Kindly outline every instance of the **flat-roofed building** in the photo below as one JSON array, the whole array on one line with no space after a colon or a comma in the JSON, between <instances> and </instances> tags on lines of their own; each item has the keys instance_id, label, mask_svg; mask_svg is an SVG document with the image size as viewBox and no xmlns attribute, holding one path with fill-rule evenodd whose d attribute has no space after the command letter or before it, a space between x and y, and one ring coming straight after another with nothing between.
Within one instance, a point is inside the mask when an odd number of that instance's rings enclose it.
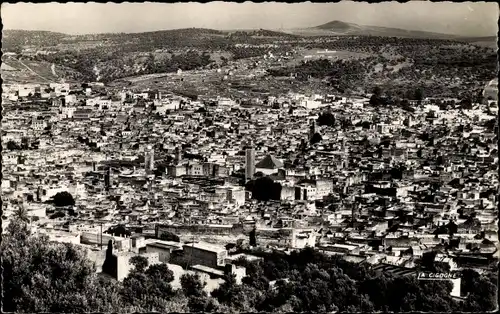
<instances>
[{"instance_id":1,"label":"flat-roofed building","mask_svg":"<svg viewBox=\"0 0 500 314\"><path fill-rule=\"evenodd\" d=\"M201 242L194 242L196 243L185 244L183 247L184 253L184 257L188 260L190 265L196 265L198 264L214 268L224 265L224 261L228 254L226 249L224 247L212 244Z\"/></svg>"},{"instance_id":2,"label":"flat-roofed building","mask_svg":"<svg viewBox=\"0 0 500 314\"><path fill-rule=\"evenodd\" d=\"M171 255L173 251L178 250L182 250L182 246L180 243L176 242L159 240L155 240L154 242L147 243L146 246L146 252L148 253L157 252L159 255L159 261L164 263L168 263L170 260Z\"/></svg>"}]
</instances>

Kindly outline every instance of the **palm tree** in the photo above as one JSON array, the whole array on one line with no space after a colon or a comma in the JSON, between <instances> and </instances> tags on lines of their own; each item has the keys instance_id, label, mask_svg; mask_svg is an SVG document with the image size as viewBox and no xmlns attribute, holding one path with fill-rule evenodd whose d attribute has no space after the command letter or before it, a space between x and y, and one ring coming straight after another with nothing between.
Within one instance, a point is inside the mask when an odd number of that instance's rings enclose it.
<instances>
[{"instance_id":1,"label":"palm tree","mask_svg":"<svg viewBox=\"0 0 500 314\"><path fill-rule=\"evenodd\" d=\"M25 223L29 223L30 221L30 219L28 215L28 212L22 204L14 211L13 218Z\"/></svg>"}]
</instances>

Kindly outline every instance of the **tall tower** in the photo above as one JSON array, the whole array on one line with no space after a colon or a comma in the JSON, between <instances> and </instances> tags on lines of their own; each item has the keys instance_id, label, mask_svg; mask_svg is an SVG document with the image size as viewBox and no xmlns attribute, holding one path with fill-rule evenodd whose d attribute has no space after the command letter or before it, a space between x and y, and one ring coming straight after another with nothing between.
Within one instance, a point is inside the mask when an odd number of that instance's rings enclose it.
<instances>
[{"instance_id":1,"label":"tall tower","mask_svg":"<svg viewBox=\"0 0 500 314\"><path fill-rule=\"evenodd\" d=\"M255 172L255 150L253 146L253 141L250 141L250 142L246 148L245 154L246 158L245 169L245 181L247 182L252 179Z\"/></svg>"},{"instance_id":2,"label":"tall tower","mask_svg":"<svg viewBox=\"0 0 500 314\"><path fill-rule=\"evenodd\" d=\"M351 207L351 215L352 215L351 219L352 223L352 226L353 228L355 223L359 217L359 207L357 203L357 202L354 201L350 203Z\"/></svg>"},{"instance_id":3,"label":"tall tower","mask_svg":"<svg viewBox=\"0 0 500 314\"><path fill-rule=\"evenodd\" d=\"M154 167L154 150L152 146L153 145L148 145L145 151L145 169L146 173L150 173L153 171Z\"/></svg>"},{"instance_id":4,"label":"tall tower","mask_svg":"<svg viewBox=\"0 0 500 314\"><path fill-rule=\"evenodd\" d=\"M346 140L345 137L342 141L342 149L344 154L343 161L343 166L344 168L348 168L349 166L349 156L350 152L349 147L350 146L346 145Z\"/></svg>"},{"instance_id":5,"label":"tall tower","mask_svg":"<svg viewBox=\"0 0 500 314\"><path fill-rule=\"evenodd\" d=\"M178 147L176 147L175 150L175 157L174 162L177 164L179 164L182 159L182 152L180 148Z\"/></svg>"}]
</instances>

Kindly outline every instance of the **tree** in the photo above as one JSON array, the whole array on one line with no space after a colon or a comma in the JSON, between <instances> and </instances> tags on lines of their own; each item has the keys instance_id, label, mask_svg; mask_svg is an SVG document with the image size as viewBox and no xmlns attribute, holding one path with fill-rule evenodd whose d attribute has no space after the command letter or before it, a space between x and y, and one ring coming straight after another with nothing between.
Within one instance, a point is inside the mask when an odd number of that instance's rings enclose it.
<instances>
[{"instance_id":1,"label":"tree","mask_svg":"<svg viewBox=\"0 0 500 314\"><path fill-rule=\"evenodd\" d=\"M149 266L145 273L151 278L159 279L160 280L169 283L173 281L174 279L173 273L168 267L166 264L160 263L161 264L156 264Z\"/></svg>"},{"instance_id":2,"label":"tree","mask_svg":"<svg viewBox=\"0 0 500 314\"><path fill-rule=\"evenodd\" d=\"M237 311L251 312L255 311L254 307L257 299L256 290L252 287L241 285L237 285L235 274L224 275L224 283L212 292L212 297L216 298L221 304L227 305Z\"/></svg>"},{"instance_id":3,"label":"tree","mask_svg":"<svg viewBox=\"0 0 500 314\"><path fill-rule=\"evenodd\" d=\"M173 233L166 231L165 231L161 233L160 238L162 240L169 241L180 242L180 238L176 235Z\"/></svg>"},{"instance_id":4,"label":"tree","mask_svg":"<svg viewBox=\"0 0 500 314\"><path fill-rule=\"evenodd\" d=\"M138 255L131 257L129 263L135 266L135 269L134 270L138 272L143 273L146 268L147 268L148 264L148 259L143 256Z\"/></svg>"},{"instance_id":5,"label":"tree","mask_svg":"<svg viewBox=\"0 0 500 314\"><path fill-rule=\"evenodd\" d=\"M320 113L317 122L318 120L318 125L323 126L328 126L332 127L335 126L335 117L332 113L328 112L324 112L326 113Z\"/></svg>"},{"instance_id":6,"label":"tree","mask_svg":"<svg viewBox=\"0 0 500 314\"><path fill-rule=\"evenodd\" d=\"M75 205L75 201L72 195L68 192L64 191L65 192L60 192L55 195L52 200L55 206L60 207L69 206L73 206Z\"/></svg>"},{"instance_id":7,"label":"tree","mask_svg":"<svg viewBox=\"0 0 500 314\"><path fill-rule=\"evenodd\" d=\"M110 234L111 234L115 236L124 237L128 237L132 234L130 230L125 227L125 226L121 224L114 227L112 227L106 231L104 232Z\"/></svg>"},{"instance_id":8,"label":"tree","mask_svg":"<svg viewBox=\"0 0 500 314\"><path fill-rule=\"evenodd\" d=\"M28 215L28 212L22 204L21 206L17 207L17 208L14 212L13 219L16 219L22 222L27 223L31 220L30 219Z\"/></svg>"},{"instance_id":9,"label":"tree","mask_svg":"<svg viewBox=\"0 0 500 314\"><path fill-rule=\"evenodd\" d=\"M315 133L312 137L310 141L311 144L313 145L322 141L322 137L319 133Z\"/></svg>"},{"instance_id":10,"label":"tree","mask_svg":"<svg viewBox=\"0 0 500 314\"><path fill-rule=\"evenodd\" d=\"M13 150L20 150L21 148L17 143L11 140L9 140L6 145L7 149L12 151Z\"/></svg>"},{"instance_id":11,"label":"tree","mask_svg":"<svg viewBox=\"0 0 500 314\"><path fill-rule=\"evenodd\" d=\"M169 270L167 265L163 264L155 264L150 266L144 273L132 271L123 281L123 287L121 294L125 302L143 309L143 310L150 311L158 310L164 307L166 302L171 300L175 297L175 293L170 283L174 279L172 271Z\"/></svg>"},{"instance_id":12,"label":"tree","mask_svg":"<svg viewBox=\"0 0 500 314\"><path fill-rule=\"evenodd\" d=\"M153 170L155 171L153 171L156 177L160 177L164 174L165 174L167 169L165 165L161 164L160 164Z\"/></svg>"},{"instance_id":13,"label":"tree","mask_svg":"<svg viewBox=\"0 0 500 314\"><path fill-rule=\"evenodd\" d=\"M257 246L256 234L256 230L255 228L250 231L249 240L249 245L254 247Z\"/></svg>"},{"instance_id":14,"label":"tree","mask_svg":"<svg viewBox=\"0 0 500 314\"><path fill-rule=\"evenodd\" d=\"M274 182L271 178L267 177L262 177L252 181L247 185L252 192L252 196L253 198L261 201L278 200L280 199L281 191L281 184Z\"/></svg>"},{"instance_id":15,"label":"tree","mask_svg":"<svg viewBox=\"0 0 500 314\"><path fill-rule=\"evenodd\" d=\"M50 312L54 311L63 312L115 311L120 310L113 307L111 298L117 296L113 293L109 295L104 286L100 285L93 265L86 257L84 252L78 247L68 243L53 243L43 236L32 236L24 223L12 220L2 240L0 253L2 261L3 275L3 310L11 312Z\"/></svg>"},{"instance_id":16,"label":"tree","mask_svg":"<svg viewBox=\"0 0 500 314\"><path fill-rule=\"evenodd\" d=\"M147 275L143 273L135 272L131 272L123 281L123 287L121 290L121 296L126 303L133 305L139 305L141 301L148 295L148 291L149 279Z\"/></svg>"},{"instance_id":17,"label":"tree","mask_svg":"<svg viewBox=\"0 0 500 314\"><path fill-rule=\"evenodd\" d=\"M190 297L202 297L207 295L203 289L206 283L202 283L199 276L196 274L191 274L185 273L187 274L182 275L180 279L182 289L185 296Z\"/></svg>"},{"instance_id":18,"label":"tree","mask_svg":"<svg viewBox=\"0 0 500 314\"><path fill-rule=\"evenodd\" d=\"M424 96L422 89L418 88L417 88L414 93L414 99L418 101L422 101Z\"/></svg>"},{"instance_id":19,"label":"tree","mask_svg":"<svg viewBox=\"0 0 500 314\"><path fill-rule=\"evenodd\" d=\"M219 312L219 305L216 299L211 298L207 296L191 296L193 297L189 297L188 306L190 310L190 311L195 312L205 312L204 313Z\"/></svg>"}]
</instances>

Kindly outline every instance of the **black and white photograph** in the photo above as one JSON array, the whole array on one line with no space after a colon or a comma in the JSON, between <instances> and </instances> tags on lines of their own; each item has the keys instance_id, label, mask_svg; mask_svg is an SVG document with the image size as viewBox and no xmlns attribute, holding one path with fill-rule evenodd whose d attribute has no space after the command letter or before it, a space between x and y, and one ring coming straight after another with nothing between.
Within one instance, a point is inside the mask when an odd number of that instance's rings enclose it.
<instances>
[{"instance_id":1,"label":"black and white photograph","mask_svg":"<svg viewBox=\"0 0 500 314\"><path fill-rule=\"evenodd\" d=\"M440 2L420 1L375 3L344 1L332 3L228 2L217 1L202 3L110 3L2 3L1 112L2 175L1 186L1 311L13 313L295 313L437 313L483 313L498 311L499 212L498 125L498 37L499 5L495 2Z\"/></svg>"}]
</instances>

